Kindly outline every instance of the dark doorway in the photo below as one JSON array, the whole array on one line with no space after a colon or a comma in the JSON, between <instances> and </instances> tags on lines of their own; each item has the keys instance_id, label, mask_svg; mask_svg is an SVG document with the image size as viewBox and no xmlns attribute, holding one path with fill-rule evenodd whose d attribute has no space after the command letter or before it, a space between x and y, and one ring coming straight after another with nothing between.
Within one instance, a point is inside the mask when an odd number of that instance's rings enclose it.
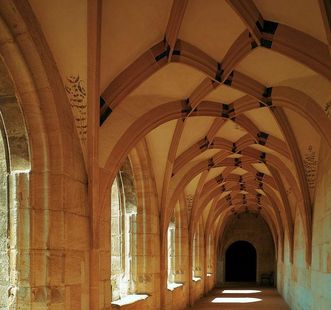
<instances>
[{"instance_id":1,"label":"dark doorway","mask_svg":"<svg viewBox=\"0 0 331 310\"><path fill-rule=\"evenodd\" d=\"M237 241L230 245L226 252L226 260L225 277L225 281L232 282L256 282L256 264L257 266L256 257L256 251L253 245L246 241Z\"/></svg>"}]
</instances>

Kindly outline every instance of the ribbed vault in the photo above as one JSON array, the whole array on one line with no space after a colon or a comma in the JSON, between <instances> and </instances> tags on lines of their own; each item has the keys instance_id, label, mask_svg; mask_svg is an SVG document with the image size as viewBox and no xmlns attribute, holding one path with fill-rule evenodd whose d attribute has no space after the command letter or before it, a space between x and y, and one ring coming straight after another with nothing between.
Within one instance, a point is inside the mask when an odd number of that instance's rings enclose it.
<instances>
[{"instance_id":1,"label":"ribbed vault","mask_svg":"<svg viewBox=\"0 0 331 310\"><path fill-rule=\"evenodd\" d=\"M312 28L309 32L292 11L274 11L271 15L262 1L185 1L175 0L152 6L143 3L138 14L134 5L122 4L121 19L130 19L129 35L125 35L122 28L112 44L130 48L130 62L113 47L109 47L109 55L102 53L102 64L116 63L117 73L110 76L107 66L101 69L102 92L100 98L100 163L109 173L104 179L102 193L106 193L123 159L140 140L145 139L149 149L161 210L161 228L164 236L177 201L184 198L187 202L191 240L200 217L204 220L206 236L211 232L220 238L228 219L243 212L252 212L263 217L272 233L277 251L283 251L284 238L288 238L292 257L294 217L298 210L303 223L306 247L306 263L311 261L312 203L314 196L314 169L307 164L310 152L318 153L322 138L331 148L331 123L323 108L330 95L331 64L328 43L330 32L320 11L312 12ZM104 37L111 26L109 13L103 23L102 52L110 45ZM154 30L140 24L142 18L152 16L157 10L159 19L145 23L155 23ZM305 84L319 81L314 92L306 92ZM138 24L136 29L131 29L134 21ZM113 23L114 27L119 25L117 18Z\"/></svg>"}]
</instances>

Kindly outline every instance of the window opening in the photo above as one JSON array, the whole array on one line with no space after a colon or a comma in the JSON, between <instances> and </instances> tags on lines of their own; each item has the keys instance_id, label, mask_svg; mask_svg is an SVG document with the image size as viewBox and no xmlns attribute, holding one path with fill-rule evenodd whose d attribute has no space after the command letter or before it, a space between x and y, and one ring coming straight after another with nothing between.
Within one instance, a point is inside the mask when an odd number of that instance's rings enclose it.
<instances>
[{"instance_id":1,"label":"window opening","mask_svg":"<svg viewBox=\"0 0 331 310\"><path fill-rule=\"evenodd\" d=\"M199 236L200 238L199 231L199 226L198 226L193 238L192 251L192 277L193 281L197 281L201 280L201 276L200 259L200 255Z\"/></svg>"},{"instance_id":2,"label":"window opening","mask_svg":"<svg viewBox=\"0 0 331 310\"><path fill-rule=\"evenodd\" d=\"M176 282L175 281L175 232L175 222L174 220L169 223L169 224L167 232L167 238L168 248L167 246L168 252L168 286L172 283Z\"/></svg>"},{"instance_id":3,"label":"window opening","mask_svg":"<svg viewBox=\"0 0 331 310\"><path fill-rule=\"evenodd\" d=\"M136 225L137 207L134 184L130 163L127 159L121 170L118 174L111 188L111 275L112 301L117 301L135 293L135 276L137 267L136 264L136 234L137 236Z\"/></svg>"},{"instance_id":4,"label":"window opening","mask_svg":"<svg viewBox=\"0 0 331 310\"><path fill-rule=\"evenodd\" d=\"M8 189L8 156L7 141L1 125L0 128L0 308L6 310L10 302L11 289L10 280L9 248L9 226ZM2 124L1 118L0 125Z\"/></svg>"},{"instance_id":5,"label":"window opening","mask_svg":"<svg viewBox=\"0 0 331 310\"><path fill-rule=\"evenodd\" d=\"M209 276L211 275L213 271L212 260L212 237L210 233L208 237L207 248L207 276Z\"/></svg>"}]
</instances>

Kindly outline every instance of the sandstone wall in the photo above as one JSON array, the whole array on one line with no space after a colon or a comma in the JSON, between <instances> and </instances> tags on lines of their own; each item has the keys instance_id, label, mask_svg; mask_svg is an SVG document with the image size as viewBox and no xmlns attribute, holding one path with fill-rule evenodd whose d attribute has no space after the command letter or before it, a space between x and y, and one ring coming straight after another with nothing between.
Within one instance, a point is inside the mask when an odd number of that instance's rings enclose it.
<instances>
[{"instance_id":1,"label":"sandstone wall","mask_svg":"<svg viewBox=\"0 0 331 310\"><path fill-rule=\"evenodd\" d=\"M318 178L316 182L316 188L315 199L313 203L313 227L312 250L312 261L311 266L307 266L305 262L305 243L303 239L303 232L302 221L298 212L296 213L295 222L294 245L294 255L293 264L289 263L288 247L288 243L286 238L284 262L278 261L278 288L281 293L293 310L306 309L314 309L325 310L330 309L331 303L330 286L331 288L331 155L328 147L322 145L320 155Z\"/></svg>"}]
</instances>

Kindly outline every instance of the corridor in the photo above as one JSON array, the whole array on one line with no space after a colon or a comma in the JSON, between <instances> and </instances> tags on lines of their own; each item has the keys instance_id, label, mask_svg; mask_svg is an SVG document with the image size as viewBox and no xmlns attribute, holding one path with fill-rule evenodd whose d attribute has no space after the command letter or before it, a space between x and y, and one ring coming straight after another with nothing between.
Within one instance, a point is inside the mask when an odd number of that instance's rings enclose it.
<instances>
[{"instance_id":1,"label":"corridor","mask_svg":"<svg viewBox=\"0 0 331 310\"><path fill-rule=\"evenodd\" d=\"M133 310L182 310L192 305L194 309L260 309L331 310L331 0L65 0L0 0L0 309ZM232 291L245 286L247 291Z\"/></svg>"},{"instance_id":2,"label":"corridor","mask_svg":"<svg viewBox=\"0 0 331 310\"><path fill-rule=\"evenodd\" d=\"M207 297L203 298L196 303L192 309L197 309L201 310L208 309L255 309L281 310L285 310L290 309L283 299L279 294L276 289L272 288L251 288L253 287L245 288L232 288L228 288L216 289L210 292Z\"/></svg>"}]
</instances>

